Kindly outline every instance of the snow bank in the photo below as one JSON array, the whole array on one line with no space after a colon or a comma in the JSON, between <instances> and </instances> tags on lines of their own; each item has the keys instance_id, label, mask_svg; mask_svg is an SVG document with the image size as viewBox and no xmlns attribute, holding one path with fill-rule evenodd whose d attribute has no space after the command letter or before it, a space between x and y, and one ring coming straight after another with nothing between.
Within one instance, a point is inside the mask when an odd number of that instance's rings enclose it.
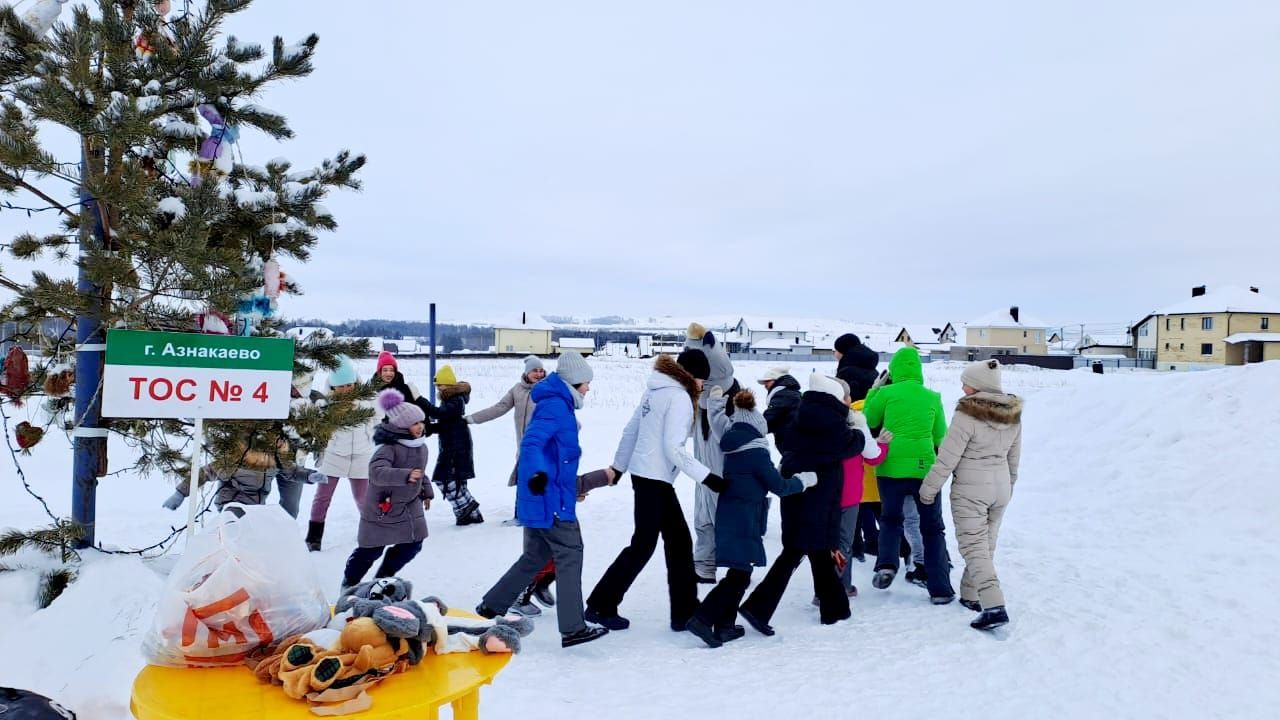
<instances>
[{"instance_id":1,"label":"snow bank","mask_svg":"<svg viewBox=\"0 0 1280 720\"><path fill-rule=\"evenodd\" d=\"M778 637L748 637L716 651L668 629L665 580L660 551L621 606L633 628L571 651L560 650L553 612L541 618L522 655L482 694L485 717L535 720L603 716L623 720L658 717L821 718L860 716L971 718L1072 717L1268 717L1280 701L1280 627L1273 608L1280 593L1280 497L1275 458L1280 455L1280 362L1192 374L1063 372L1011 367L1006 388L1027 398L1022 476L1002 530L997 561L1013 621L1003 636L980 635L966 625L973 615L958 606L933 607L921 589L900 582L880 592L870 585L871 564L855 564L854 618L836 627L819 626L807 569L799 571L774 621ZM0 654L0 679L54 696L88 718L126 718L130 680L142 663L138 642L149 623L161 582L153 568L173 561L89 558L79 581L47 611L34 611L32 578L0 575L0 647L41 649ZM508 417L474 428L478 477L471 485L488 522L457 529L445 503L434 504L428 515L432 531L422 555L405 570L422 594L438 594L457 607L470 607L519 554L520 530L498 524L511 515L513 494L505 485L516 452L513 425ZM605 466L646 379L647 362L592 359L597 376L582 413L584 469ZM148 544L183 519L158 507L170 490L162 480L110 477L99 488L99 536L118 544ZM580 508L586 551L587 592L631 535L631 490L624 485L594 492ZM52 434L23 462L58 512L69 507L69 456L64 438ZM355 537L356 513L344 487L332 503L324 551L311 556L323 578L336 584ZM472 410L494 403L520 374L519 360L451 360L459 377L473 384ZM0 482L0 527L40 525L36 507L13 481ZM960 363L927 364L925 377L951 407L959 396ZM422 390L430 383L426 360L402 360L402 371ZM737 363L738 379L751 388L770 363ZM812 369L833 372L833 364L792 364L802 383ZM692 511L692 483L681 478L677 489L687 513ZM765 543L772 558L779 548L776 510ZM113 470L129 450L112 442ZM363 378L373 374L373 360L356 363ZM962 561L950 538L957 582Z\"/></svg>"}]
</instances>

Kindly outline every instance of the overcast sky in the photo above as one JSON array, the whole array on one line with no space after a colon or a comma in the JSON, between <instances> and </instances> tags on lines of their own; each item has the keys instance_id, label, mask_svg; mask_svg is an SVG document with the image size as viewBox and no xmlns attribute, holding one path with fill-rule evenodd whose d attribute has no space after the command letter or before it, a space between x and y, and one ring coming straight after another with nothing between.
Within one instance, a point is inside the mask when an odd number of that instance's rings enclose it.
<instances>
[{"instance_id":1,"label":"overcast sky","mask_svg":"<svg viewBox=\"0 0 1280 720\"><path fill-rule=\"evenodd\" d=\"M314 30L321 37L315 76L262 97L262 104L287 114L299 138L283 145L251 133L241 141L248 163L283 155L303 165L345 146L369 154L365 191L327 200L342 228L322 239L309 266L290 269L308 293L283 302L287 316L423 318L432 299L448 319L486 319L526 310L579 316L747 313L895 321L960 321L1012 303L1052 322L1124 322L1187 296L1192 285L1253 284L1280 295L1280 2L1225 0L884 2L724 0L405 2L378 12L337 0L260 0L231 29L246 40L297 39ZM1 213L3 235L24 228L25 216Z\"/></svg>"}]
</instances>

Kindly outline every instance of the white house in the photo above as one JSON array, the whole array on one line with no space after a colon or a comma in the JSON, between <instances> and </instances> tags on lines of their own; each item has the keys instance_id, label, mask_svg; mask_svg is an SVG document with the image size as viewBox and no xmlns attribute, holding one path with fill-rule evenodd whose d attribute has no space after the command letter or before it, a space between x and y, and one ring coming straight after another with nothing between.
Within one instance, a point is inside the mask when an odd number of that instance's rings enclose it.
<instances>
[{"instance_id":1,"label":"white house","mask_svg":"<svg viewBox=\"0 0 1280 720\"><path fill-rule=\"evenodd\" d=\"M1091 333L1086 333L1076 348L1077 354L1087 356L1120 356L1132 358L1136 355L1131 336L1126 333L1113 334Z\"/></svg>"},{"instance_id":2,"label":"white house","mask_svg":"<svg viewBox=\"0 0 1280 720\"><path fill-rule=\"evenodd\" d=\"M791 355L808 356L814 354L814 344L807 341L796 342L787 338L770 338L754 342L750 348L750 354L755 355Z\"/></svg>"},{"instance_id":3,"label":"white house","mask_svg":"<svg viewBox=\"0 0 1280 720\"><path fill-rule=\"evenodd\" d=\"M563 337L553 343L562 351L571 350L583 355L592 355L596 350L594 338L573 338Z\"/></svg>"}]
</instances>

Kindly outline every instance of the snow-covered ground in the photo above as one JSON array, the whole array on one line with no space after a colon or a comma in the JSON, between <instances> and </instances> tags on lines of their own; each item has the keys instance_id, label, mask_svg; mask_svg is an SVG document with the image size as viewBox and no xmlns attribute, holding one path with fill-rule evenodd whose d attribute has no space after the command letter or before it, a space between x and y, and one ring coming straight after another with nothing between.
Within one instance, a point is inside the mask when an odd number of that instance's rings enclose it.
<instances>
[{"instance_id":1,"label":"snow-covered ground","mask_svg":"<svg viewBox=\"0 0 1280 720\"><path fill-rule=\"evenodd\" d=\"M970 630L971 614L957 605L933 607L922 589L899 582L885 592L870 587L871 563L854 567L861 592L851 621L832 627L819 626L807 572L798 573L776 618L774 639L754 634L716 651L668 628L661 552L642 575L622 607L633 628L569 651L560 650L553 615L544 616L521 654L483 695L484 717L528 720L573 718L738 717L1143 718L1276 717L1280 709L1280 482L1280 362L1193 374L1055 372L1019 368L1006 373L1006 388L1027 398L1022 477L1004 525L997 561L1013 621L1001 637ZM101 558L89 554L79 580L47 611L34 610L35 579L26 574L0 574L0 685L30 688L57 698L88 719L127 718L130 682L143 663L138 642L151 621L163 571L174 559ZM444 502L429 511L431 534L423 553L405 571L423 594L432 593L469 608L520 552L520 530L498 524L511 515L513 493L505 484L514 455L513 424L507 417L475 430L479 477L472 484L488 523L457 529ZM114 545L150 544L184 518L159 507L170 490L163 479L119 476L104 479L98 495L99 538ZM646 362L593 360L597 379L582 413L584 468L605 466L648 373ZM588 590L630 535L632 501L626 484L595 492L582 507ZM64 437L51 434L23 463L33 483L62 514L69 507L69 455ZM323 578L335 585L354 539L356 516L345 487L334 499L324 552L311 555ZM476 409L498 399L519 373L516 360L456 361L459 376L473 383ZM43 517L0 458L0 527L40 525ZM950 407L959 395L960 364L925 365L927 379ZM408 361L404 368L419 388L428 385L426 362ZM739 362L738 379L751 384L766 365ZM692 482L678 481L686 512L692 512ZM766 543L771 555L779 549L775 520ZM802 383L811 367L793 368Z\"/></svg>"}]
</instances>

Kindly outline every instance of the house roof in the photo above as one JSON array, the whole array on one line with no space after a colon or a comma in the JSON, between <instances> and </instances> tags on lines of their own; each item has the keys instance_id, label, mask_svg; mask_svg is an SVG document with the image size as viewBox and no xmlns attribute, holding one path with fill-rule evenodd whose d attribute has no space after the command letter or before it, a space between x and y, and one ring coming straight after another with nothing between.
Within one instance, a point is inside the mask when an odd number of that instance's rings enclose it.
<instances>
[{"instance_id":1,"label":"house roof","mask_svg":"<svg viewBox=\"0 0 1280 720\"><path fill-rule=\"evenodd\" d=\"M562 337L557 342L559 347L563 349L595 349L595 342L594 338L574 338Z\"/></svg>"},{"instance_id":2,"label":"house roof","mask_svg":"<svg viewBox=\"0 0 1280 720\"><path fill-rule=\"evenodd\" d=\"M938 342L938 338L943 328L934 328L933 326L924 324L907 324L901 329L906 332L913 342L917 344L933 344ZM901 336L901 332L895 338Z\"/></svg>"},{"instance_id":3,"label":"house roof","mask_svg":"<svg viewBox=\"0 0 1280 720\"><path fill-rule=\"evenodd\" d=\"M1225 286L1198 297L1194 297L1166 307L1156 312L1157 315L1175 315L1232 312L1247 312L1280 313L1280 301L1239 286Z\"/></svg>"},{"instance_id":4,"label":"house roof","mask_svg":"<svg viewBox=\"0 0 1280 720\"><path fill-rule=\"evenodd\" d=\"M791 340L780 338L770 338L754 342L750 345L753 349L770 350L791 350L794 344ZM808 344L802 344L807 347L812 347Z\"/></svg>"},{"instance_id":5,"label":"house roof","mask_svg":"<svg viewBox=\"0 0 1280 720\"><path fill-rule=\"evenodd\" d=\"M1019 320L1015 322L1008 309L995 310L967 323L967 328L1009 328L1048 329L1049 325L1025 312L1020 311Z\"/></svg>"},{"instance_id":6,"label":"house roof","mask_svg":"<svg viewBox=\"0 0 1280 720\"><path fill-rule=\"evenodd\" d=\"M1280 332L1275 333L1236 333L1224 339L1227 344L1237 344L1247 342L1280 343Z\"/></svg>"},{"instance_id":7,"label":"house roof","mask_svg":"<svg viewBox=\"0 0 1280 720\"><path fill-rule=\"evenodd\" d=\"M542 316L536 313L528 312L522 314L518 313L512 316L504 317L501 321L494 324L495 329L526 330L542 330L549 331L553 329L552 324L544 320Z\"/></svg>"}]
</instances>

